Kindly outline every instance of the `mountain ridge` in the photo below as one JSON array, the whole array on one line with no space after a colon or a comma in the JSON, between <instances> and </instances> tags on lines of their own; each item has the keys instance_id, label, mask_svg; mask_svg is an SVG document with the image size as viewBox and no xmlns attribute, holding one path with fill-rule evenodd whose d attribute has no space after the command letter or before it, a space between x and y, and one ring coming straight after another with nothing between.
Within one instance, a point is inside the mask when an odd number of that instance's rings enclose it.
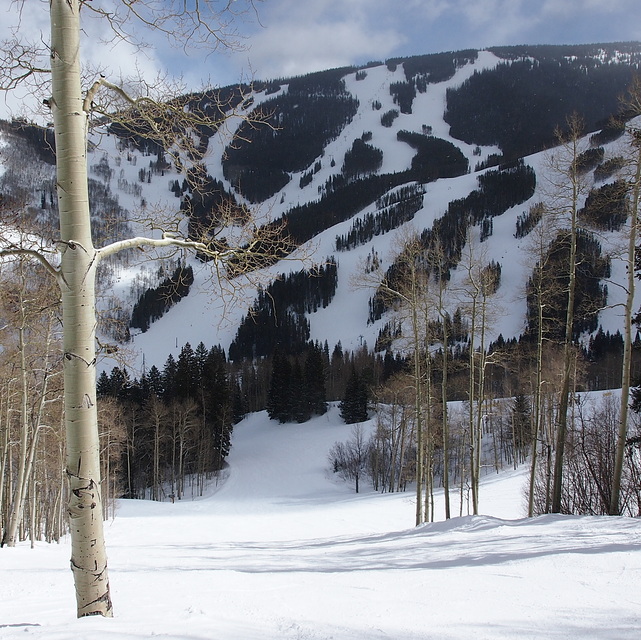
<instances>
[{"instance_id":1,"label":"mountain ridge","mask_svg":"<svg viewBox=\"0 0 641 640\"><path fill-rule=\"evenodd\" d=\"M424 190L422 207L400 229L414 226L417 232L430 228L453 200L467 196L476 187L480 166L496 168L506 157L498 143L480 144L475 140L465 142L451 134L449 97L472 79L491 75L498 68L514 68L515 61L532 70L551 59L573 74L576 67L588 76L591 69L598 69L602 76L616 67L614 85L637 70L641 54L639 42L575 46L490 48L407 58L261 83L241 107L245 114L272 99L288 94L292 84L302 97L304 86L319 92L327 77L334 93L349 94L359 103L355 113L302 169L287 172L287 182L272 195L253 206L267 219L286 219L297 208L315 202L323 210L325 194L342 193L330 181L343 178L343 159L357 140L383 153L380 166L344 183L348 186L370 179L372 186L388 175L399 181L391 190L415 183ZM311 340L352 348L373 347L384 321L368 323L368 303L374 291L354 290L349 284L368 257L376 253L383 271L393 263L393 239L400 230L375 236L368 242L349 251L336 251L336 237L348 233L354 221L378 214L374 189L368 187L372 194L367 205L355 204L352 212L344 199L334 206L349 212L344 218L315 234L285 261L267 268L265 281L310 263L296 258L314 252L313 261L321 262L335 254L339 268L337 293L329 306L309 315ZM166 345L175 356L185 342L220 344L227 350L234 338L235 329L253 302L251 288L233 316L225 318L229 308L205 292L208 280L204 266L189 257L195 280L190 293L145 332L134 336L133 347L144 355L146 366L162 364L168 353L160 354L156 344ZM104 138L88 153L93 178L116 197L126 211L140 210L143 201L157 209L174 209L185 196L171 193L162 184L180 177L169 166L160 173L151 168L141 177L149 150L137 150L135 142L122 144L114 135ZM493 220L491 234L486 240L494 261L511 261L510 269L503 269L502 284L511 311L491 337L516 338L523 332L525 312L524 282L527 273L509 256L523 252L524 242L514 238L515 217L523 215L538 197L538 193ZM419 152L398 137L403 130L426 140L431 137L453 145L468 162L469 172L459 176L422 181L409 171ZM207 140L208 150L202 160L208 174L228 191L242 207L252 205L225 175L225 157L233 127L242 123L236 118L227 131L215 131ZM131 273L122 265L114 267L115 279L107 280L122 308L134 306L130 286L141 266L134 266ZM545 162L543 150L524 157L540 177ZM610 310L602 313L604 329L615 331L618 324ZM415 87L409 110L400 93L400 85ZM102 162L117 166L100 176L94 168ZM398 112L390 124L381 122L384 113ZM151 287L160 282L142 266ZM265 154L262 165L273 165L276 157ZM563 122L565 104L558 111L558 120ZM142 366L139 354L134 371ZM537 119L534 112L528 115L531 122ZM382 196L391 191L382 185ZM603 146L614 149L616 141ZM346 318L337 323L332 316ZM614 266L613 279L620 273Z\"/></svg>"}]
</instances>

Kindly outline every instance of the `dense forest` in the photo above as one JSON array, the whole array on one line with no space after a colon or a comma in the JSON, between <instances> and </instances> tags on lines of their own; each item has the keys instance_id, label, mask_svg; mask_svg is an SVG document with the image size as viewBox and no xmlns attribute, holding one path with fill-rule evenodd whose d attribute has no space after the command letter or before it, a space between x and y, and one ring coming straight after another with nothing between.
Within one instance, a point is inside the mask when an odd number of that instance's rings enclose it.
<instances>
[{"instance_id":1,"label":"dense forest","mask_svg":"<svg viewBox=\"0 0 641 640\"><path fill-rule=\"evenodd\" d=\"M613 64L600 64L595 58L575 57L572 50L563 51L556 49L554 58L544 54L549 49L527 48L519 57L500 64L495 69L476 72L459 87L448 90L445 118L451 128L452 135L467 142L482 145L498 144L507 160L525 156L550 146L555 142L554 133L557 129L565 130L567 117L574 112L582 113L588 131L598 129L619 109L619 97L632 80L634 69L631 65ZM491 49L495 53L506 56L518 53L515 49Z\"/></svg>"},{"instance_id":2,"label":"dense forest","mask_svg":"<svg viewBox=\"0 0 641 640\"><path fill-rule=\"evenodd\" d=\"M111 422L110 447L113 452L109 457L114 494L130 498L179 499L186 495L200 495L207 481L220 470L229 451L232 426L243 416L233 411L239 407L238 396L230 381L224 351L218 347L206 348L201 342L194 351L189 343L184 345L177 360L169 355L162 370L153 366L138 379L131 379L126 369L115 367L109 375L103 371L97 382L98 397L108 401L103 412L103 423Z\"/></svg>"},{"instance_id":3,"label":"dense forest","mask_svg":"<svg viewBox=\"0 0 641 640\"><path fill-rule=\"evenodd\" d=\"M261 202L273 195L290 181L289 173L303 171L320 156L328 142L337 137L356 112L359 103L345 91L342 79L335 78L333 82L323 83L323 94L311 91L309 82L289 82L288 91L268 100L260 105L258 119L262 113L268 126L256 127L249 123L242 125L237 137L238 142L227 148L223 165L224 174L231 184L251 202ZM265 157L269 157L269 162L264 162Z\"/></svg>"}]
</instances>

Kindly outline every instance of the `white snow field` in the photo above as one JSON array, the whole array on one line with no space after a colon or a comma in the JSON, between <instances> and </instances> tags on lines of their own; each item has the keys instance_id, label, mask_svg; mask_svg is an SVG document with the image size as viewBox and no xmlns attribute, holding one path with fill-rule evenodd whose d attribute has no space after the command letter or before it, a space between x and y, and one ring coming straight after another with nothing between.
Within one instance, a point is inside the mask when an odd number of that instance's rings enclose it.
<instances>
[{"instance_id":1,"label":"white snow field","mask_svg":"<svg viewBox=\"0 0 641 640\"><path fill-rule=\"evenodd\" d=\"M488 639L551 640L568 638L620 640L641 638L641 520L625 518L550 516L523 518L523 491L527 468L485 476L481 494L482 517L465 516L443 521L442 494L437 495L436 523L414 528L414 493L377 494L369 489L359 494L332 476L326 454L335 441L349 439L350 431L333 407L328 414L302 425L278 425L262 413L251 415L235 428L228 478L203 498L171 504L120 500L115 519L106 523L110 578L116 617L76 619L68 542L0 549L0 640L33 638L51 640L135 640L154 637L169 640L253 640ZM460 513L457 494L454 511Z\"/></svg>"}]
</instances>

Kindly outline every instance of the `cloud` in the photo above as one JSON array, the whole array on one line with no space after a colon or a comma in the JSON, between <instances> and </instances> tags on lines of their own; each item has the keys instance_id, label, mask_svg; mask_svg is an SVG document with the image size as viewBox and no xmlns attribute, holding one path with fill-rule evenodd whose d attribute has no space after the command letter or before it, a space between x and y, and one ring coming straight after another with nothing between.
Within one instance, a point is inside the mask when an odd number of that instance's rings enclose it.
<instances>
[{"instance_id":1,"label":"cloud","mask_svg":"<svg viewBox=\"0 0 641 640\"><path fill-rule=\"evenodd\" d=\"M393 30L371 29L350 22L331 22L312 26L285 24L270 30L269 34L253 38L249 57L253 66L262 77L271 77L303 74L307 72L352 64L356 60L385 57L403 42L403 38Z\"/></svg>"},{"instance_id":2,"label":"cloud","mask_svg":"<svg viewBox=\"0 0 641 640\"><path fill-rule=\"evenodd\" d=\"M402 56L505 44L573 43L624 40L641 40L641 2L637 0L362 0L266 0L257 4L258 18L250 11L232 24L247 37L245 52L208 54L198 48L186 52L170 48L165 36L134 21L130 23L149 47L141 50L126 42L106 43L111 33L104 19L90 19L91 11L84 11L83 58L93 66L105 68L108 75L115 78L133 73L153 78L164 70L175 76L182 76L191 90L208 83L223 85L254 77L265 79L302 74L312 71ZM0 39L10 37L12 27L20 27L20 33L38 42L47 42L49 37L48 0L15 0L0 25ZM86 7L117 7L127 11L121 0L95 0ZM39 104L37 100L25 94L9 98L12 105L24 103ZM0 96L0 116L7 113ZM238 0L237 5L246 8L247 2ZM154 0L160 7L168 0Z\"/></svg>"},{"instance_id":3,"label":"cloud","mask_svg":"<svg viewBox=\"0 0 641 640\"><path fill-rule=\"evenodd\" d=\"M389 13L391 7L398 6L396 2L383 0L375 4L366 0L316 0L312 2L301 2L297 0L282 0L271 5L261 17L263 28L253 32L249 40L250 50L246 57L259 77L273 77L304 73L310 71L352 64L357 60L362 61L384 58L405 42L406 38L402 31L401 24L384 19Z\"/></svg>"}]
</instances>

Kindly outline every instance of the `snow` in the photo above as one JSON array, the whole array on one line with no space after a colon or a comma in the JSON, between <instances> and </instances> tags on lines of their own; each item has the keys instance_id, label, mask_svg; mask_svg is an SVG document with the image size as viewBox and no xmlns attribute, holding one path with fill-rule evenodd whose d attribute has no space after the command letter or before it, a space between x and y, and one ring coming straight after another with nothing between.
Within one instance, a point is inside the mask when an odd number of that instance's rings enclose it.
<instances>
[{"instance_id":1,"label":"snow","mask_svg":"<svg viewBox=\"0 0 641 640\"><path fill-rule=\"evenodd\" d=\"M302 425L278 425L262 413L251 415L235 428L227 476L204 497L174 504L119 500L116 517L105 525L115 619L91 618L76 620L71 571L68 567L69 542L3 549L0 558L0 640L31 638L51 640L136 640L158 636L167 640L380 639L535 639L572 638L614 640L637 639L641 621L641 519L558 516L523 518L523 494L527 467L486 476L481 484L481 516L466 515L443 522L442 494L436 496L436 522L414 528L414 492L378 494L370 490L355 495L352 487L336 480L328 468L327 453L334 442L350 437L334 406L329 413ZM459 513L456 495L453 510Z\"/></svg>"},{"instance_id":2,"label":"snow","mask_svg":"<svg viewBox=\"0 0 641 640\"><path fill-rule=\"evenodd\" d=\"M368 489L359 495L331 474L326 454L334 443L351 435L335 409L303 425L278 425L259 412L236 426L226 476L201 499L161 503L119 500L115 519L106 523L111 585L116 617L76 620L68 539L57 545L23 544L0 552L0 640L30 637L49 640L130 640L155 637L171 640L374 639L527 639L584 638L604 640L637 639L641 623L641 519L553 516L524 519L523 498L528 468L487 475L481 483L480 516L470 517L454 491L453 510L459 516L444 522L442 493L436 492L435 523L414 527L415 493L378 494ZM298 188L298 175L274 198L272 215L276 218L284 208L317 197L318 185L340 169L345 151L365 131L373 130L372 143L384 150L384 171L406 168L414 152L395 141L398 129L421 131L423 124L433 127L434 134L450 140L443 113L445 91L479 69L497 62L487 51L447 82L432 85L416 98L415 114L401 114L391 129L380 128L380 115L392 107L388 83L402 79L402 69L370 68L364 80L347 77L347 86L360 100L359 114L325 153L337 161L333 171L328 160L305 191ZM324 232L299 252L318 262L334 253L339 263L339 286L332 305L310 316L312 339L354 350L364 341L372 347L383 321L367 326L367 301L373 291L350 286L365 257L375 248L385 270L393 258L396 232L380 236L350 252L335 254L333 241L353 224L351 219ZM227 299L211 289L206 267L194 261L196 280L192 292L132 344L145 356L147 366L162 366L170 351L176 356L185 343L228 346L254 295L251 287L232 310ZM542 196L538 189L532 200L495 219L493 235L484 244L487 259L503 263L498 317L489 337L519 335L525 314L523 284L530 269L524 257L526 241L513 238L515 217ZM424 204L411 226L421 231L445 212L448 203L476 188L476 174L426 184ZM177 205L167 189L169 175L142 186L149 206L170 209ZM610 309L600 315L605 330L620 328L621 290L610 286ZM133 153L139 162L123 160L116 174L135 184L138 170L150 161ZM214 139L207 165L219 179L223 141ZM456 141L473 165L497 149L485 146L477 157L470 146ZM293 258L268 270L271 275L304 267L304 262ZM121 204L134 213L140 208L140 198L118 192ZM105 137L97 154L117 155L114 139ZM545 156L539 154L525 160L541 174ZM623 264L613 261L613 280L623 281ZM127 293L127 274L114 287ZM379 98L383 107L373 111L371 101ZM463 274L454 272L451 285L455 287Z\"/></svg>"}]
</instances>

